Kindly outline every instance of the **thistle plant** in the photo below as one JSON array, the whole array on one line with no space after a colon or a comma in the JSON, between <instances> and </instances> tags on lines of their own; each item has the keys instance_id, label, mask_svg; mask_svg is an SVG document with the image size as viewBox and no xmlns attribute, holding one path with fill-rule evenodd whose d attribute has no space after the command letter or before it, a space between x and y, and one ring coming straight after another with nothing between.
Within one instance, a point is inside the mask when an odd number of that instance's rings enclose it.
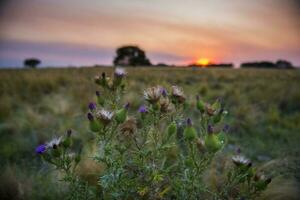
<instances>
[{"instance_id":1,"label":"thistle plant","mask_svg":"<svg viewBox=\"0 0 300 200\"><path fill-rule=\"evenodd\" d=\"M212 188L207 181L207 175L212 163L225 147L227 143L229 126L223 122L228 113L219 99L210 104L197 95L195 104L190 103L182 88L173 85L169 89L159 86L149 87L143 91L144 102L137 111L132 109L130 102L124 102L123 97L127 90L125 81L127 74L122 68L116 68L112 78L108 77L105 73L95 77L95 83L100 87L95 96L96 100L88 105L87 119L89 124L89 129L95 136L98 152L94 155L88 155L104 167L102 172L98 175L99 184L96 190L82 180L75 169L80 161L80 152L71 154L72 148L72 134L68 132L66 136L55 139L44 145L39 146L36 151L47 162L53 165L64 174L63 180L70 184L70 198L122 199L252 199L260 195L271 181L255 168L250 160L241 155L240 152L232 157L231 163L220 177L219 187ZM190 109L196 109L197 116L192 115ZM76 185L80 185L81 190L72 190Z\"/></svg>"}]
</instances>

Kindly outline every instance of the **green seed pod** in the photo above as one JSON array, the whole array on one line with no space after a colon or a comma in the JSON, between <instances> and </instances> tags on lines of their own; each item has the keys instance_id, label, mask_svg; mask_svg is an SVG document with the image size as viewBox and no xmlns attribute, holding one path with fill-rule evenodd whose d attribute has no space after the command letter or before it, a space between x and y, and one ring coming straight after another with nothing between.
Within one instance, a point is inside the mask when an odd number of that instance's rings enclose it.
<instances>
[{"instance_id":1,"label":"green seed pod","mask_svg":"<svg viewBox=\"0 0 300 200\"><path fill-rule=\"evenodd\" d=\"M205 103L198 97L200 96L197 96L197 100L196 105L197 108L201 113L205 111Z\"/></svg>"},{"instance_id":2,"label":"green seed pod","mask_svg":"<svg viewBox=\"0 0 300 200\"><path fill-rule=\"evenodd\" d=\"M219 139L215 134L208 134L205 139L205 145L208 150L208 151L212 152L216 152L221 149L222 145L222 144Z\"/></svg>"},{"instance_id":3,"label":"green seed pod","mask_svg":"<svg viewBox=\"0 0 300 200\"><path fill-rule=\"evenodd\" d=\"M118 123L122 123L126 120L127 116L127 112L129 108L129 103L126 103L123 108L117 111L116 112L115 116L116 120Z\"/></svg>"},{"instance_id":4,"label":"green seed pod","mask_svg":"<svg viewBox=\"0 0 300 200\"><path fill-rule=\"evenodd\" d=\"M197 136L197 134L196 130L192 125L192 121L189 117L187 120L187 125L185 129L184 130L184 138L189 141L193 141Z\"/></svg>"},{"instance_id":5,"label":"green seed pod","mask_svg":"<svg viewBox=\"0 0 300 200\"><path fill-rule=\"evenodd\" d=\"M54 157L60 157L61 153L61 150L56 146L55 148L54 146L51 152L51 155Z\"/></svg>"},{"instance_id":6,"label":"green seed pod","mask_svg":"<svg viewBox=\"0 0 300 200\"><path fill-rule=\"evenodd\" d=\"M167 129L168 135L168 137L170 137L176 133L177 131L177 126L175 122L171 122L168 127Z\"/></svg>"},{"instance_id":7,"label":"green seed pod","mask_svg":"<svg viewBox=\"0 0 300 200\"><path fill-rule=\"evenodd\" d=\"M189 141L193 141L197 136L197 133L194 127L191 127L189 126L185 128L184 133L184 138Z\"/></svg>"},{"instance_id":8,"label":"green seed pod","mask_svg":"<svg viewBox=\"0 0 300 200\"><path fill-rule=\"evenodd\" d=\"M66 137L64 141L63 140L62 144L64 148L69 148L71 146L72 142L72 138L70 137Z\"/></svg>"},{"instance_id":9,"label":"green seed pod","mask_svg":"<svg viewBox=\"0 0 300 200\"><path fill-rule=\"evenodd\" d=\"M98 121L94 120L89 122L91 123L89 124L90 126L90 130L94 132L99 132L103 127L103 125Z\"/></svg>"},{"instance_id":10,"label":"green seed pod","mask_svg":"<svg viewBox=\"0 0 300 200\"><path fill-rule=\"evenodd\" d=\"M126 120L127 116L127 110L124 108L121 109L117 111L116 110L115 118L118 123L122 123Z\"/></svg>"}]
</instances>

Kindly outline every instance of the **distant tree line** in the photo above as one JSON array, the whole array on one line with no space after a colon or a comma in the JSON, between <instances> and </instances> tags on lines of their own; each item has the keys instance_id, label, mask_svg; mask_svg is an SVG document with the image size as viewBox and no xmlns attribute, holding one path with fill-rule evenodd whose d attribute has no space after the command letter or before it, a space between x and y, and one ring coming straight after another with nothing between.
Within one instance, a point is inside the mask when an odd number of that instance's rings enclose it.
<instances>
[{"instance_id":1,"label":"distant tree line","mask_svg":"<svg viewBox=\"0 0 300 200\"><path fill-rule=\"evenodd\" d=\"M267 61L255 62L249 62L243 63L239 66L242 68L262 68L279 69L293 69L294 67L291 62L289 62L285 60L279 60L275 63Z\"/></svg>"},{"instance_id":2,"label":"distant tree line","mask_svg":"<svg viewBox=\"0 0 300 200\"><path fill-rule=\"evenodd\" d=\"M145 51L137 46L130 45L132 46L124 46L117 48L115 57L112 63L116 66L131 66L135 67L140 66L150 66L154 67L154 66L163 67L173 67L176 65L171 65L164 63L160 63L153 65L152 64L149 58L147 58ZM291 69L295 68L290 61L283 60L279 60L274 63L269 61L249 62L242 63L240 66L242 68L258 68L281 69ZM233 63L210 63L207 65L200 65L196 63L193 63L186 66L189 67L199 67L222 68L232 68L234 67ZM42 63L38 58L26 58L23 63L25 68L35 68Z\"/></svg>"}]
</instances>

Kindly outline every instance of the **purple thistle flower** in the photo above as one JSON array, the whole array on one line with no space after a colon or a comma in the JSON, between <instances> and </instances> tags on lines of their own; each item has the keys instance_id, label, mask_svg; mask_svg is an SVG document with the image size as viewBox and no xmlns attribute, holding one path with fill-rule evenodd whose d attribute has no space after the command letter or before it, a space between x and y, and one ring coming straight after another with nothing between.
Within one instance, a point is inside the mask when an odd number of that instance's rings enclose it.
<instances>
[{"instance_id":1,"label":"purple thistle flower","mask_svg":"<svg viewBox=\"0 0 300 200\"><path fill-rule=\"evenodd\" d=\"M187 124L188 126L192 126L192 121L189 117L187 120Z\"/></svg>"},{"instance_id":2,"label":"purple thistle flower","mask_svg":"<svg viewBox=\"0 0 300 200\"><path fill-rule=\"evenodd\" d=\"M96 109L96 104L94 102L90 102L88 106L88 108L92 111Z\"/></svg>"},{"instance_id":3,"label":"purple thistle flower","mask_svg":"<svg viewBox=\"0 0 300 200\"><path fill-rule=\"evenodd\" d=\"M166 89L162 87L160 90L161 93L163 97L165 97L169 94L168 93Z\"/></svg>"},{"instance_id":4,"label":"purple thistle flower","mask_svg":"<svg viewBox=\"0 0 300 200\"><path fill-rule=\"evenodd\" d=\"M96 91L96 96L99 97L100 96L100 92L98 91Z\"/></svg>"},{"instance_id":5,"label":"purple thistle flower","mask_svg":"<svg viewBox=\"0 0 300 200\"><path fill-rule=\"evenodd\" d=\"M94 119L94 115L93 117L92 113L89 112L87 115L87 117L89 121L93 121Z\"/></svg>"},{"instance_id":6,"label":"purple thistle flower","mask_svg":"<svg viewBox=\"0 0 300 200\"><path fill-rule=\"evenodd\" d=\"M148 111L147 107L143 105L141 105L138 110L139 113L147 113Z\"/></svg>"},{"instance_id":7,"label":"purple thistle flower","mask_svg":"<svg viewBox=\"0 0 300 200\"><path fill-rule=\"evenodd\" d=\"M214 129L212 125L208 125L207 131L208 129L208 134L212 134L214 131Z\"/></svg>"},{"instance_id":8,"label":"purple thistle flower","mask_svg":"<svg viewBox=\"0 0 300 200\"><path fill-rule=\"evenodd\" d=\"M127 111L128 110L130 106L130 103L129 102L125 104L124 107Z\"/></svg>"},{"instance_id":9,"label":"purple thistle flower","mask_svg":"<svg viewBox=\"0 0 300 200\"><path fill-rule=\"evenodd\" d=\"M223 132L227 133L228 132L230 127L229 126L227 123L223 128Z\"/></svg>"},{"instance_id":10,"label":"purple thistle flower","mask_svg":"<svg viewBox=\"0 0 300 200\"><path fill-rule=\"evenodd\" d=\"M35 152L38 154L42 154L46 151L47 147L45 144L41 144L43 145L38 145L40 146L36 147Z\"/></svg>"},{"instance_id":11,"label":"purple thistle flower","mask_svg":"<svg viewBox=\"0 0 300 200\"><path fill-rule=\"evenodd\" d=\"M239 148L237 148L236 151L237 154L240 154L241 153L241 149Z\"/></svg>"}]
</instances>

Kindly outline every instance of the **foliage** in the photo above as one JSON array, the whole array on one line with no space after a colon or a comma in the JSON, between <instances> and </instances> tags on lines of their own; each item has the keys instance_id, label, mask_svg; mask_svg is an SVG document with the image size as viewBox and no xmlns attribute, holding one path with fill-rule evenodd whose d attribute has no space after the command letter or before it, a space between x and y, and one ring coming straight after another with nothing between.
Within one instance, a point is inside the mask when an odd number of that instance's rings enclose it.
<instances>
[{"instance_id":1,"label":"foliage","mask_svg":"<svg viewBox=\"0 0 300 200\"><path fill-rule=\"evenodd\" d=\"M24 62L24 66L30 68L36 68L41 62L39 59L35 58L27 58L29 59L25 59Z\"/></svg>"},{"instance_id":2,"label":"foliage","mask_svg":"<svg viewBox=\"0 0 300 200\"><path fill-rule=\"evenodd\" d=\"M113 62L114 65L125 66L147 66L151 65L151 63L149 59L147 58L145 53L143 50L136 46L124 46L119 48L118 48L116 52L117 54Z\"/></svg>"},{"instance_id":3,"label":"foliage","mask_svg":"<svg viewBox=\"0 0 300 200\"><path fill-rule=\"evenodd\" d=\"M227 166L232 163L231 156L236 148L240 147L245 155L251 159L254 165L274 179L259 199L299 199L300 169L300 148L299 143L300 119L299 70L276 70L193 68L172 68L168 67L160 68L135 68L127 67L129 79L126 83L128 88L124 94L124 102L130 102L129 116L135 112L144 101L141 97L142 89L150 85L160 85L167 88L171 85L180 85L187 94L199 94L207 102L221 97L230 113L224 119L230 126L227 144L222 151L218 153L205 174L205 182L214 190L222 187L223 177L218 175L223 170L222 166ZM53 170L52 165L47 165L39 156L33 155L35 146L44 143L52 137L56 137L72 127L72 135L74 144L72 149L83 144L81 161L76 168L76 173L84 182L88 182L90 187L96 188L99 175L103 172L104 166L93 161L89 156L94 155L97 149L96 141L92 133L86 131L89 121L85 119L84 113L90 100L97 101L94 92L99 89L96 84L92 83L91 78L100 71L111 75L113 68L108 67L91 67L86 68L45 68L36 70L0 69L0 168L2 172L0 179L0 199L5 199L4 191L17 199L65 199L67 194L67 185L62 182L62 171ZM187 109L184 115L197 119L198 111ZM194 106L196 100L187 96L187 100ZM197 121L193 120L197 130L199 128Z\"/></svg>"},{"instance_id":4,"label":"foliage","mask_svg":"<svg viewBox=\"0 0 300 200\"><path fill-rule=\"evenodd\" d=\"M223 120L227 113L220 99L216 100L211 104L205 102L197 96L196 107L198 115L194 121L199 125L195 126L191 118L185 116L185 110L193 108L181 88L177 86L172 86L170 91L160 86L150 87L144 91L144 98L147 104L141 106L135 116L130 116L128 112L130 107L129 103L124 104L122 96L126 93L126 85L124 81L126 73L123 69L117 68L112 79L103 73L95 78L95 82L101 87L101 91L96 91L97 104L93 102L89 104L89 111L87 115L90 129L95 135L99 152L93 157L99 164L104 164L105 168L99 178L100 192L94 192L75 172L76 167L80 160L80 152L70 153L72 142L71 131L64 137L55 138L49 142L37 147L36 152L41 155L44 160L64 172L64 181L70 183L69 199L88 199L97 196L101 199L223 199L242 198L253 199L266 189L272 178L267 178L253 166L250 160L239 154L231 158L234 163L223 172L227 175L220 175L223 187L213 191L204 180L204 176L216 155L223 149L227 142L228 125L224 125Z\"/></svg>"}]
</instances>

